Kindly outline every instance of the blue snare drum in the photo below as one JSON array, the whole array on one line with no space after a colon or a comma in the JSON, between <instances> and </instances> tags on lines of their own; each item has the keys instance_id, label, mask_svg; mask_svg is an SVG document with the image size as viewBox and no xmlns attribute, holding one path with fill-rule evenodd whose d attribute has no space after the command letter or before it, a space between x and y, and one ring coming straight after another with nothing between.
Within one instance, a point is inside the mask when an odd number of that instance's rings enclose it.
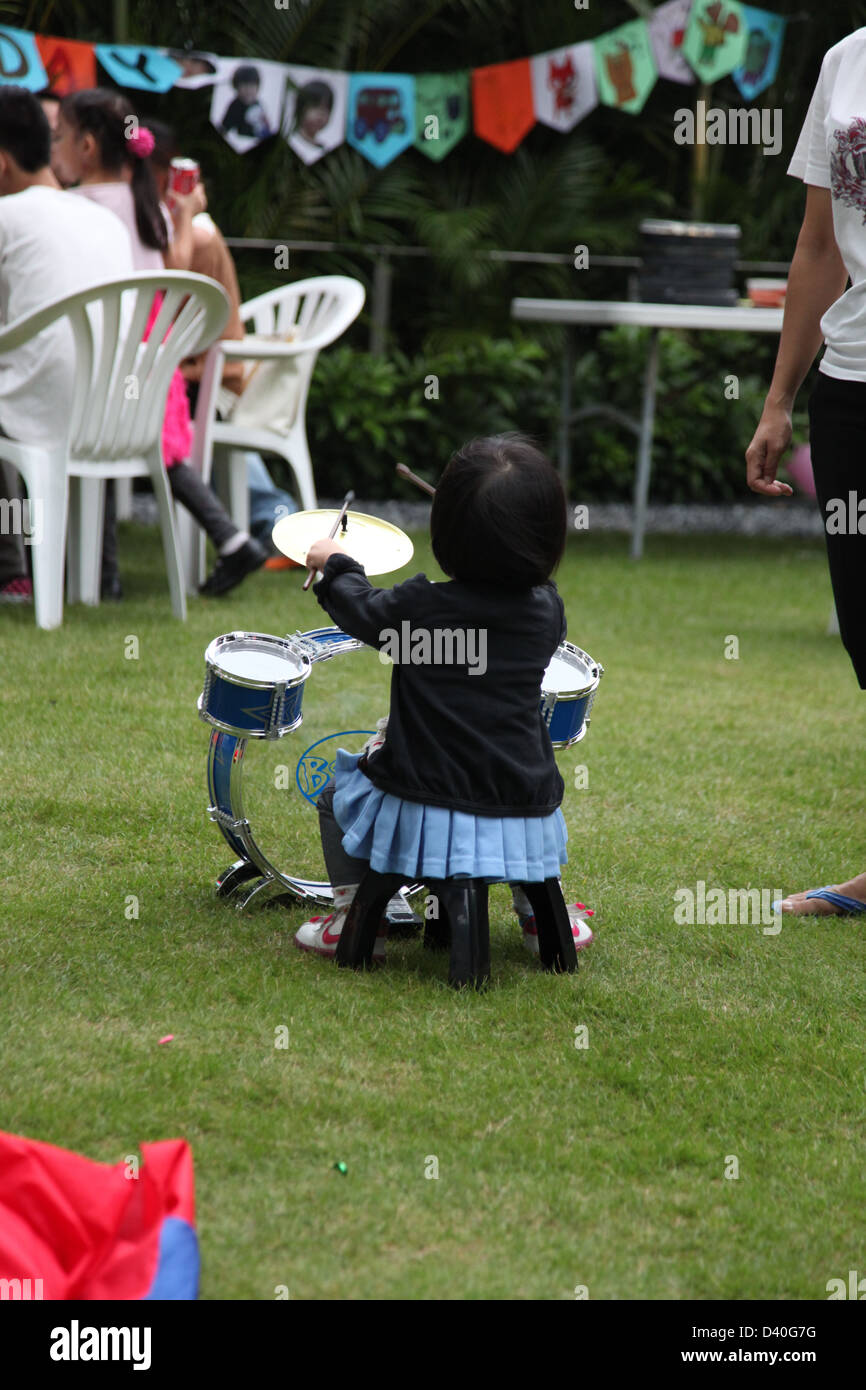
<instances>
[{"instance_id":1,"label":"blue snare drum","mask_svg":"<svg viewBox=\"0 0 866 1390\"><path fill-rule=\"evenodd\" d=\"M265 634L241 631L220 636L210 643L205 654L206 667L204 688L198 703L200 717L220 731L243 738L277 739L297 728L302 723L302 705L304 685L311 671L311 661L291 640Z\"/></svg>"},{"instance_id":2,"label":"blue snare drum","mask_svg":"<svg viewBox=\"0 0 866 1390\"><path fill-rule=\"evenodd\" d=\"M554 749L564 749L580 741L586 734L591 710L604 669L581 649L567 641L560 644L545 673L542 682L541 713L549 732Z\"/></svg>"}]
</instances>

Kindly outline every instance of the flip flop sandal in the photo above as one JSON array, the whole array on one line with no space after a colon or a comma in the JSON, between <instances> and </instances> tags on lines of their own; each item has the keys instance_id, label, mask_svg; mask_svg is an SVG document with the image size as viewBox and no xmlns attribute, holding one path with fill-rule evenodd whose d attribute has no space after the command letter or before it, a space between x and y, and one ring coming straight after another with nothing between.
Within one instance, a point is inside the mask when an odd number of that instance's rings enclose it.
<instances>
[{"instance_id":1,"label":"flip flop sandal","mask_svg":"<svg viewBox=\"0 0 866 1390\"><path fill-rule=\"evenodd\" d=\"M807 900L812 899L819 899L824 900L841 909L840 915L849 914L866 914L866 903L843 895L835 891L830 887L824 887L817 890L810 891L806 895Z\"/></svg>"}]
</instances>

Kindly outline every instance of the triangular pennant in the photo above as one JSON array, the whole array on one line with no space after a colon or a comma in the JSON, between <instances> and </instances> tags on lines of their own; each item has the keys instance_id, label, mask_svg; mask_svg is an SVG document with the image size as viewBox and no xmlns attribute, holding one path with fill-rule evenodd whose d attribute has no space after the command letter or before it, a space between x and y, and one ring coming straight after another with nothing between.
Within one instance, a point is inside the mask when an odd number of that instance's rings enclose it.
<instances>
[{"instance_id":1,"label":"triangular pennant","mask_svg":"<svg viewBox=\"0 0 866 1390\"><path fill-rule=\"evenodd\" d=\"M743 14L748 37L745 57L742 65L734 69L732 76L744 99L751 101L775 81L778 72L787 23L786 18L769 12L744 5Z\"/></svg>"},{"instance_id":2,"label":"triangular pennant","mask_svg":"<svg viewBox=\"0 0 866 1390\"><path fill-rule=\"evenodd\" d=\"M166 54L180 67L181 72L174 82L174 87L189 90L193 90L212 85L218 80L220 59L215 55L205 52L187 50L167 49Z\"/></svg>"},{"instance_id":3,"label":"triangular pennant","mask_svg":"<svg viewBox=\"0 0 866 1390\"><path fill-rule=\"evenodd\" d=\"M744 63L748 39L748 34L742 7L738 0L694 0L691 14L682 46L682 52L702 82L711 83L728 74Z\"/></svg>"},{"instance_id":4,"label":"triangular pennant","mask_svg":"<svg viewBox=\"0 0 866 1390\"><path fill-rule=\"evenodd\" d=\"M586 42L534 56L530 60L535 117L538 121L564 132L570 130L599 104L592 43Z\"/></svg>"},{"instance_id":5,"label":"triangular pennant","mask_svg":"<svg viewBox=\"0 0 866 1390\"><path fill-rule=\"evenodd\" d=\"M285 110L283 122L283 133L290 147L306 165L310 165L345 142L349 80L348 73L290 65L285 69L287 77Z\"/></svg>"},{"instance_id":6,"label":"triangular pennant","mask_svg":"<svg viewBox=\"0 0 866 1390\"><path fill-rule=\"evenodd\" d=\"M649 34L658 71L660 77L685 84L694 84L695 73L682 54L682 46L692 7L692 0L667 0L648 19Z\"/></svg>"},{"instance_id":7,"label":"triangular pennant","mask_svg":"<svg viewBox=\"0 0 866 1390\"><path fill-rule=\"evenodd\" d=\"M472 85L475 134L504 153L512 153L536 123L529 58L523 59L478 68L472 71Z\"/></svg>"},{"instance_id":8,"label":"triangular pennant","mask_svg":"<svg viewBox=\"0 0 866 1390\"><path fill-rule=\"evenodd\" d=\"M423 74L416 77L416 127L415 146L430 158L437 161L445 157L466 134L469 124L469 72L455 72L438 74Z\"/></svg>"},{"instance_id":9,"label":"triangular pennant","mask_svg":"<svg viewBox=\"0 0 866 1390\"><path fill-rule=\"evenodd\" d=\"M384 167L411 145L415 138L415 79L410 75L374 72L352 74L349 83L347 126L347 141L378 168Z\"/></svg>"},{"instance_id":10,"label":"triangular pennant","mask_svg":"<svg viewBox=\"0 0 866 1390\"><path fill-rule=\"evenodd\" d=\"M635 114L641 111L657 80L657 70L646 21L639 19L624 24L595 40L594 45L599 94L601 102Z\"/></svg>"},{"instance_id":11,"label":"triangular pennant","mask_svg":"<svg viewBox=\"0 0 866 1390\"><path fill-rule=\"evenodd\" d=\"M285 92L285 66L274 62L259 60L220 59L216 83L212 89L210 120L237 153L246 153L264 140L280 132Z\"/></svg>"},{"instance_id":12,"label":"triangular pennant","mask_svg":"<svg viewBox=\"0 0 866 1390\"><path fill-rule=\"evenodd\" d=\"M18 85L33 91L40 91L48 85L48 80L37 45L35 35L16 28L1 26L0 31L0 83Z\"/></svg>"},{"instance_id":13,"label":"triangular pennant","mask_svg":"<svg viewBox=\"0 0 866 1390\"><path fill-rule=\"evenodd\" d=\"M55 95L61 97L78 90L93 89L96 85L96 60L93 45L89 43L45 36L36 36L36 42L45 70L48 84Z\"/></svg>"},{"instance_id":14,"label":"triangular pennant","mask_svg":"<svg viewBox=\"0 0 866 1390\"><path fill-rule=\"evenodd\" d=\"M182 73L181 67L162 50L152 47L98 44L95 49L97 59L117 84L124 87L160 93L168 91Z\"/></svg>"}]
</instances>

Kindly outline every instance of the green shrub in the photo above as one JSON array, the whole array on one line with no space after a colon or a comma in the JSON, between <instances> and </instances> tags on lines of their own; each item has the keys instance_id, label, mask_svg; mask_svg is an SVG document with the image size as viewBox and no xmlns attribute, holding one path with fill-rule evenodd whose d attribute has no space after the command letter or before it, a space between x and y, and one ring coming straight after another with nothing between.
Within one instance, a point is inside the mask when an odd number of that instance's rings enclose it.
<instances>
[{"instance_id":1,"label":"green shrub","mask_svg":"<svg viewBox=\"0 0 866 1390\"><path fill-rule=\"evenodd\" d=\"M372 499L404 494L404 485L394 481L394 466L400 461L434 482L457 445L474 436L517 430L533 435L555 458L560 406L561 353L523 334L512 338L477 337L445 350L377 358L344 345L319 357L308 404L308 430L318 490L333 497L353 487L360 497ZM662 332L660 336L659 376L653 454L652 500L662 502L746 500L744 453L759 418L775 352L775 340L744 334ZM645 330L619 327L582 337L574 374L573 408L602 403L638 420L648 342ZM597 501L631 501L637 443L633 432L607 417L596 415L572 425L571 497Z\"/></svg>"}]
</instances>

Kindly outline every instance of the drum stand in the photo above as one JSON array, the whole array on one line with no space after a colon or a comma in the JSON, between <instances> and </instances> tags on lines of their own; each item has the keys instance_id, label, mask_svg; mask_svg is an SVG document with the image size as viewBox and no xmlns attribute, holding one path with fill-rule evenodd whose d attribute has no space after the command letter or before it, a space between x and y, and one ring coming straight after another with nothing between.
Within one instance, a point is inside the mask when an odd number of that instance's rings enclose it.
<instances>
[{"instance_id":1,"label":"drum stand","mask_svg":"<svg viewBox=\"0 0 866 1390\"><path fill-rule=\"evenodd\" d=\"M274 866L256 843L249 821L244 814L242 789L243 763L247 739L212 728L208 759L209 816L217 825L237 858L216 880L218 897L231 898L239 912L290 895L299 900L327 907L333 904L333 890L329 882L295 877L283 873ZM389 902L385 915L391 927L421 926L422 922L409 905L408 896L423 886L416 883L403 886Z\"/></svg>"}]
</instances>

